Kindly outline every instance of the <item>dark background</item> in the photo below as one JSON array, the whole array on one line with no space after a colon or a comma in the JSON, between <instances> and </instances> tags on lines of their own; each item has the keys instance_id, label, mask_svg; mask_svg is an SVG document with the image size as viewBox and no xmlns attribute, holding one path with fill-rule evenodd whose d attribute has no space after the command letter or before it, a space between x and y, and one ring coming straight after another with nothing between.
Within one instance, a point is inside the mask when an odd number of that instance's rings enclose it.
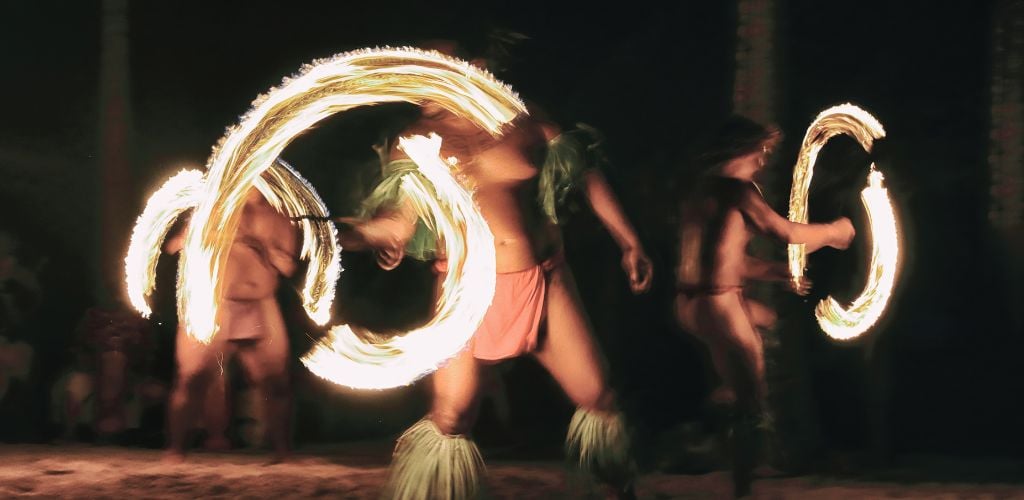
<instances>
[{"instance_id":1,"label":"dark background","mask_svg":"<svg viewBox=\"0 0 1024 500\"><path fill-rule=\"evenodd\" d=\"M138 1L130 4L132 206L140 209L146 195L172 171L204 165L211 147L257 96L311 60L351 49L434 38L477 39L493 25L528 34L502 78L565 125L582 120L604 131L613 168L607 173L656 264L655 290L641 298L629 295L615 245L586 210L571 212L566 229L569 258L624 403L647 441L682 421L697 418L710 381L701 345L681 334L671 317L674 223L673 180L700 135L730 111L736 14L731 2L682 2L671 8L656 2L595 3L509 2L429 9L428 2L293 2L261 5L252 2ZM809 320L817 294L805 301L775 294L785 330L778 335L797 348L807 412L823 449L861 449L871 440L869 401L881 401L887 446L897 453L1021 456L1024 434L1019 425L1024 381L1017 367L1024 333L1012 325L1001 256L986 217L989 186L987 151L991 11L986 2L779 2L776 111L787 138L777 157L778 181L767 187L771 200L785 200L789 172L804 129L819 110L841 102L854 102L876 114L889 132L875 159L885 172L904 227L905 260L893 305L876 331L870 361L865 343L843 346L826 341ZM44 265L45 311L30 330L45 370L56 372L67 355L63 347L84 309L95 303L92 267L98 208L100 1L11 1L0 6L0 86L4 95L0 127L0 226L22 238L22 259ZM388 118L368 110L334 118L298 140L284 155L315 184L336 213L344 213L365 185L369 146ZM418 416L424 402L419 389L364 395L321 387L328 403L298 405L300 442L382 436L397 432ZM534 364L521 360L505 373L518 425L536 442L556 446L572 408ZM866 157L839 139L824 152L812 192L812 217L854 216ZM857 289L846 278L864 257L862 237L852 253L811 259L818 295ZM376 276L354 259L352 275ZM298 373L298 384L316 384L304 373Z\"/></svg>"}]
</instances>

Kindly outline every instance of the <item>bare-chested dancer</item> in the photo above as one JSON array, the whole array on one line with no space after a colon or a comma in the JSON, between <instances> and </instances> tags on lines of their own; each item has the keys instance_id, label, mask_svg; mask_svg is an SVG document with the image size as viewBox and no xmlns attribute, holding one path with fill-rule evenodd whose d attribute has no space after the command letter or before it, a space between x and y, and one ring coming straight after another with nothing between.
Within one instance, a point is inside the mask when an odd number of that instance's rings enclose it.
<instances>
[{"instance_id":1,"label":"bare-chested dancer","mask_svg":"<svg viewBox=\"0 0 1024 500\"><path fill-rule=\"evenodd\" d=\"M587 148L570 133L562 134L555 126L526 116L518 120L509 132L497 140L483 130L435 105L423 106L421 118L399 135L438 133L443 139L441 157L456 156L461 174L468 178L480 209L494 236L498 278L492 305L467 348L433 374L433 404L427 417L408 430L398 441L385 494L390 498L474 498L481 492L476 475L483 468L478 451L468 436L476 419L484 371L500 360L530 354L544 366L579 408L570 427L566 450L587 470L623 495L631 495L632 468L624 426L608 383L602 357L585 314L569 267L564 262L561 236L551 204L545 204L545 189L552 191L550 165L570 152L582 160ZM646 292L651 282L652 265L603 176L596 169L585 169L577 161L575 177L594 210L623 251L622 264L634 293ZM350 249L362 246L376 249L381 267L390 268L398 264L415 232L416 218L407 204L397 201L379 206L369 220L355 225L355 229L343 235L343 245ZM393 150L385 174L411 166L398 149Z\"/></svg>"},{"instance_id":2,"label":"bare-chested dancer","mask_svg":"<svg viewBox=\"0 0 1024 500\"><path fill-rule=\"evenodd\" d=\"M748 445L754 427L764 411L766 392L762 339L758 329L771 327L776 318L772 309L743 295L746 280L786 281L790 278L786 262L766 262L748 255L745 248L754 234L769 236L782 243L804 243L808 253L826 246L846 249L856 233L847 217L825 224L802 224L791 222L774 211L765 201L754 180L780 136L777 129L765 127L743 117L733 116L721 128L703 158L706 170L699 181L687 187L689 193L681 202L676 309L677 318L683 328L707 344L721 385L711 395L716 403L735 406L737 418L734 430L734 486L738 497L749 493L753 457ZM795 284L795 292L806 293L804 284Z\"/></svg>"},{"instance_id":3,"label":"bare-chested dancer","mask_svg":"<svg viewBox=\"0 0 1024 500\"><path fill-rule=\"evenodd\" d=\"M262 394L269 439L278 460L288 453L290 393L287 369L289 348L284 321L275 293L282 277L290 277L296 270L297 232L288 218L278 212L253 187L248 194L235 238L230 250L224 277L224 297L218 308L218 331L208 345L189 337L179 325L176 343L177 374L169 405L169 442L166 459L173 462L183 460L189 430L194 422L197 406L205 399L205 405L212 405L205 413L208 429L213 435L212 447L222 447L223 431L226 426L225 402L214 398L224 398L223 372L231 357L236 354L249 381ZM183 244L183 233L166 244L168 252L177 252Z\"/></svg>"}]
</instances>

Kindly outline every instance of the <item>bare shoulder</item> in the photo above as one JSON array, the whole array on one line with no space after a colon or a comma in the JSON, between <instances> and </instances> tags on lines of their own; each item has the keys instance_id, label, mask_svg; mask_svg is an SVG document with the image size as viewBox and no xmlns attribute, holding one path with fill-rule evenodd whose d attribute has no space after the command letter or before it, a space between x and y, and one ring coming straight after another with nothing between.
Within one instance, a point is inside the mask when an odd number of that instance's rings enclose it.
<instances>
[{"instance_id":1,"label":"bare shoulder","mask_svg":"<svg viewBox=\"0 0 1024 500\"><path fill-rule=\"evenodd\" d=\"M544 137L546 141L550 141L557 137L561 134L561 128L556 124L552 122L544 121L536 121L537 127Z\"/></svg>"},{"instance_id":2,"label":"bare shoulder","mask_svg":"<svg viewBox=\"0 0 1024 500\"><path fill-rule=\"evenodd\" d=\"M753 196L760 197L760 193L753 183L733 178L717 176L713 176L705 179L697 189L704 192L702 197L712 196L719 206L734 208L739 208Z\"/></svg>"},{"instance_id":3,"label":"bare shoulder","mask_svg":"<svg viewBox=\"0 0 1024 500\"><path fill-rule=\"evenodd\" d=\"M561 134L561 128L542 108L531 102L527 102L527 108L529 115L524 119L533 127L544 136L545 140L549 141Z\"/></svg>"}]
</instances>

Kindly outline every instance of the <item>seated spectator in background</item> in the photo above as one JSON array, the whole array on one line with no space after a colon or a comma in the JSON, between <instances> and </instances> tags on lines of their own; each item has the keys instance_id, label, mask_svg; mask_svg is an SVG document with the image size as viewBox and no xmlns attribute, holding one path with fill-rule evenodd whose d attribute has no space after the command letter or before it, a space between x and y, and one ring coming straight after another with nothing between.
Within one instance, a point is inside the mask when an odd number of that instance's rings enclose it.
<instances>
[{"instance_id":1,"label":"seated spectator in background","mask_svg":"<svg viewBox=\"0 0 1024 500\"><path fill-rule=\"evenodd\" d=\"M77 344L73 349L75 361L55 383L51 391L51 416L61 429L63 438L75 438L82 424L90 428L100 440L119 439L140 428L142 413L147 409L161 404L166 394L166 385L149 375L153 347L152 330L146 320L127 310L117 309L90 308L78 325Z\"/></svg>"},{"instance_id":2,"label":"seated spectator in background","mask_svg":"<svg viewBox=\"0 0 1024 500\"><path fill-rule=\"evenodd\" d=\"M25 439L33 426L31 413L26 410L33 393L30 386L30 376L33 367L34 349L24 338L24 330L27 318L38 308L41 292L35 271L22 265L17 258L18 242L13 235L0 230L0 422L4 423L0 432L0 440L19 441Z\"/></svg>"}]
</instances>

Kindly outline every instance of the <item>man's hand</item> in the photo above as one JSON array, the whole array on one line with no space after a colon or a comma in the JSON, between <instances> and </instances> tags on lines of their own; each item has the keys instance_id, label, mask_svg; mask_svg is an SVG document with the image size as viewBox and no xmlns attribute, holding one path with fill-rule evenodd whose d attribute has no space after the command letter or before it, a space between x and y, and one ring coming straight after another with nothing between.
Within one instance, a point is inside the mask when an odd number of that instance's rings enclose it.
<instances>
[{"instance_id":1,"label":"man's hand","mask_svg":"<svg viewBox=\"0 0 1024 500\"><path fill-rule=\"evenodd\" d=\"M385 270L393 270L399 265L404 257L404 246L398 237L376 224L369 224L357 218L349 217L341 217L334 220L342 226L339 230L339 242L343 249L358 251L373 250L376 254L377 265Z\"/></svg>"},{"instance_id":2,"label":"man's hand","mask_svg":"<svg viewBox=\"0 0 1024 500\"><path fill-rule=\"evenodd\" d=\"M400 247L395 248L378 249L376 252L376 259L378 266L385 270L392 270L398 267L401 263L404 257L404 249Z\"/></svg>"},{"instance_id":3,"label":"man's hand","mask_svg":"<svg viewBox=\"0 0 1024 500\"><path fill-rule=\"evenodd\" d=\"M837 249L842 250L847 249L856 235L856 231L849 218L843 217L831 223L834 236L834 242L832 246Z\"/></svg>"},{"instance_id":4,"label":"man's hand","mask_svg":"<svg viewBox=\"0 0 1024 500\"><path fill-rule=\"evenodd\" d=\"M366 250L369 246L365 237L360 230L360 226L363 221L357 218L351 217L338 217L333 220L338 226L338 242L344 250L359 251Z\"/></svg>"},{"instance_id":5,"label":"man's hand","mask_svg":"<svg viewBox=\"0 0 1024 500\"><path fill-rule=\"evenodd\" d=\"M623 268L627 275L629 280L630 288L634 294L638 294L648 291L652 283L653 265L648 257L641 248L637 247L624 249L621 263Z\"/></svg>"}]
</instances>

